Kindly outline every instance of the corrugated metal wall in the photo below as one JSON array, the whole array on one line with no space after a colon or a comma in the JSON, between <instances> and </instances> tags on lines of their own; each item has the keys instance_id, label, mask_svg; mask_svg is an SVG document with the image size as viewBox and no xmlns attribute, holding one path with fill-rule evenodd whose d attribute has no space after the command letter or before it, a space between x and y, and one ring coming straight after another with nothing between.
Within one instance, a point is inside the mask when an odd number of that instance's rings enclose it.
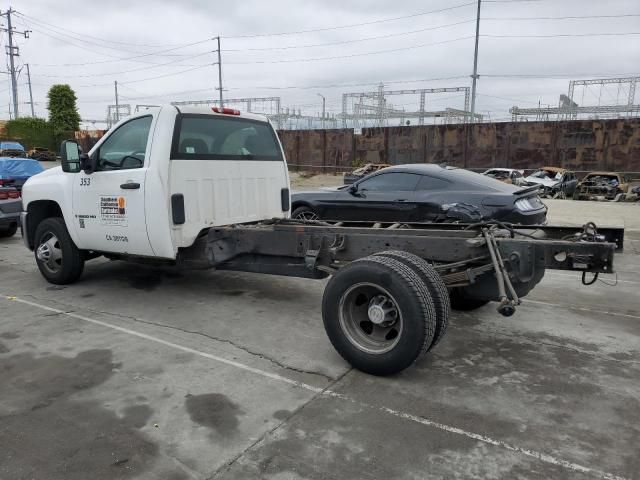
<instances>
[{"instance_id":1,"label":"corrugated metal wall","mask_svg":"<svg viewBox=\"0 0 640 480\"><path fill-rule=\"evenodd\" d=\"M547 165L564 167L579 172L597 170L640 172L640 119L622 119L555 122L530 122L374 128L363 129L361 135L355 135L352 129L282 131L278 132L286 152L288 162L293 169L323 172L346 171L365 163L446 163L453 166L480 169L496 166L529 169Z\"/></svg>"}]
</instances>

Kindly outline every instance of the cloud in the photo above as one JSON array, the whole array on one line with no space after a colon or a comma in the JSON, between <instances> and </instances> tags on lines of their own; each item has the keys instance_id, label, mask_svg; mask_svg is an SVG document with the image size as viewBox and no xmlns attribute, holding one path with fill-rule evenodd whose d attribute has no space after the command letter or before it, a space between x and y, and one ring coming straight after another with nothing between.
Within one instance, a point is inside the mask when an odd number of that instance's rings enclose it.
<instances>
[{"instance_id":1,"label":"cloud","mask_svg":"<svg viewBox=\"0 0 640 480\"><path fill-rule=\"evenodd\" d=\"M171 51L166 49L222 35L224 84L227 97L280 96L283 104L314 114L320 109L320 93L326 96L329 110L336 113L341 109L341 93L374 90L379 81L389 81L388 89L470 86L473 56L473 39L458 39L475 35L475 3L463 0L406 0L398 3L385 0L314 0L230 1L186 0L85 2L33 0L23 6L13 22L17 28L33 30L29 40L20 40L20 62L30 63L36 112L46 116L46 91L52 83L69 83L77 92L82 118L104 119L108 103L114 103L113 81L119 81L120 103L159 103L165 101L217 97L216 43L212 40ZM556 105L560 93L565 93L570 78L638 72L637 61L640 56L638 36L594 36L588 37L516 38L481 37L479 58L478 111L490 111L493 118L508 117L508 108L518 101L522 107L541 103ZM494 18L606 15L640 13L636 1L624 0L612 3L572 0L560 2L544 1L483 3L481 35L542 35L640 31L639 17L520 21ZM19 78L21 111L28 113L26 77L24 70ZM460 98L444 97L430 99L436 106L461 108ZM506 74L559 75L567 78L508 78L493 76ZM238 37L305 30L319 31L290 35ZM5 97L2 115L8 116L9 90L4 90ZM410 80L459 77L451 80L416 82ZM288 61L349 56L322 60L292 62ZM332 87L345 84L369 84L350 87ZM410 98L394 100L398 103L416 101ZM329 46L307 46L325 43L337 43ZM385 50L396 50L388 53L367 54ZM449 10L420 15L443 8ZM334 27L367 23L347 28ZM318 88L281 88L315 86Z\"/></svg>"}]
</instances>

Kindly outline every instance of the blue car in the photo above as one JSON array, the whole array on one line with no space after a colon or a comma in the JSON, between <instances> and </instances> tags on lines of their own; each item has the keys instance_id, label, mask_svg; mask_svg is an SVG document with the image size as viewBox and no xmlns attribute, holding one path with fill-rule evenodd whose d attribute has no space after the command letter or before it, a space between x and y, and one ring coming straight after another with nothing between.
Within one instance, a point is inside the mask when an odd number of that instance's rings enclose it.
<instances>
[{"instance_id":1,"label":"blue car","mask_svg":"<svg viewBox=\"0 0 640 480\"><path fill-rule=\"evenodd\" d=\"M21 158L27 158L27 153L23 145L17 142L13 141L0 141L0 157L8 157L12 158L16 157Z\"/></svg>"},{"instance_id":2,"label":"blue car","mask_svg":"<svg viewBox=\"0 0 640 480\"><path fill-rule=\"evenodd\" d=\"M43 171L44 169L38 161L25 158L20 158L0 157L0 186L10 186L21 190L22 186L28 178Z\"/></svg>"}]
</instances>

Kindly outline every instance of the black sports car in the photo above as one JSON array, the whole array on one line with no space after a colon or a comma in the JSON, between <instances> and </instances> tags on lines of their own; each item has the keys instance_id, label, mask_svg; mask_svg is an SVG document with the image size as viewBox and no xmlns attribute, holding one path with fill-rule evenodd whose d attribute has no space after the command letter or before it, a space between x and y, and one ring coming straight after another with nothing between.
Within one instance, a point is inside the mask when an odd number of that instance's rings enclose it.
<instances>
[{"instance_id":1,"label":"black sports car","mask_svg":"<svg viewBox=\"0 0 640 480\"><path fill-rule=\"evenodd\" d=\"M317 219L345 221L416 222L462 222L467 223L490 219L526 225L542 224L546 222L547 208L538 197L538 187L520 188L467 170L428 164L413 164L385 168L350 185L304 192L292 193L292 219Z\"/></svg>"}]
</instances>

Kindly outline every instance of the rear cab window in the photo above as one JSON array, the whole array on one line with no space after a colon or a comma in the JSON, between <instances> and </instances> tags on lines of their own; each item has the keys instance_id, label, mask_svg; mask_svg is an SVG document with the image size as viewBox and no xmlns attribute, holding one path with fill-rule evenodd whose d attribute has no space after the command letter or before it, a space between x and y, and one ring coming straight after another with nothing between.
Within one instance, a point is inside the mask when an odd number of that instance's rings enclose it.
<instances>
[{"instance_id":1,"label":"rear cab window","mask_svg":"<svg viewBox=\"0 0 640 480\"><path fill-rule=\"evenodd\" d=\"M274 130L269 123L252 119L222 115L194 114L179 114L176 118L171 155L171 160L247 160L270 161L283 161L283 155Z\"/></svg>"}]
</instances>

